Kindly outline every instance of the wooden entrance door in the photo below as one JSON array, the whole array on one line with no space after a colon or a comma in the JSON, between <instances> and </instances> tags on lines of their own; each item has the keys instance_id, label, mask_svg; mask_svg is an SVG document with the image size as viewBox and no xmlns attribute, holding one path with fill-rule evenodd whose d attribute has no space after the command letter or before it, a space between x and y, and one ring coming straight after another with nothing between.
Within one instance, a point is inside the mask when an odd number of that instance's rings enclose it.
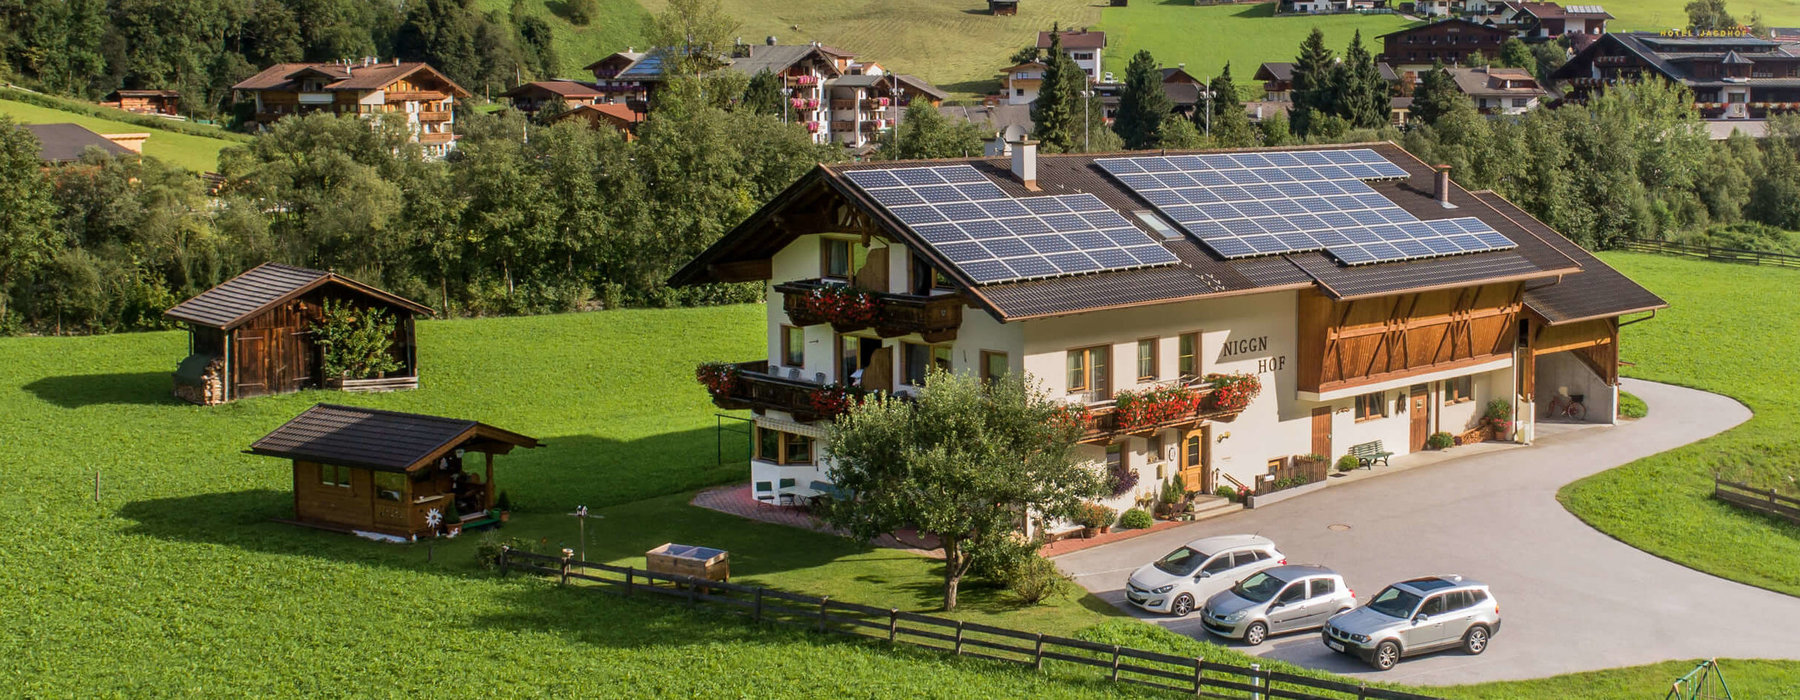
<instances>
[{"instance_id":1,"label":"wooden entrance door","mask_svg":"<svg viewBox=\"0 0 1800 700\"><path fill-rule=\"evenodd\" d=\"M1425 449L1430 432L1429 414L1430 404L1428 387L1424 385L1416 385L1411 388L1409 402L1410 420L1411 424L1410 441L1412 451L1420 451Z\"/></svg>"},{"instance_id":2,"label":"wooden entrance door","mask_svg":"<svg viewBox=\"0 0 1800 700\"><path fill-rule=\"evenodd\" d=\"M232 398L260 396L269 393L270 372L267 362L267 330L245 328L237 331L232 341L234 354L232 372L236 383L230 390Z\"/></svg>"},{"instance_id":3,"label":"wooden entrance door","mask_svg":"<svg viewBox=\"0 0 1800 700\"><path fill-rule=\"evenodd\" d=\"M1333 409L1329 406L1322 406L1312 409L1312 452L1325 457L1328 462L1334 457L1332 444L1332 425Z\"/></svg>"},{"instance_id":4,"label":"wooden entrance door","mask_svg":"<svg viewBox=\"0 0 1800 700\"><path fill-rule=\"evenodd\" d=\"M1198 429L1185 431L1182 435L1179 453L1179 468L1184 490L1191 492L1209 493L1214 490L1213 477L1209 464L1209 438L1210 428L1206 425Z\"/></svg>"}]
</instances>

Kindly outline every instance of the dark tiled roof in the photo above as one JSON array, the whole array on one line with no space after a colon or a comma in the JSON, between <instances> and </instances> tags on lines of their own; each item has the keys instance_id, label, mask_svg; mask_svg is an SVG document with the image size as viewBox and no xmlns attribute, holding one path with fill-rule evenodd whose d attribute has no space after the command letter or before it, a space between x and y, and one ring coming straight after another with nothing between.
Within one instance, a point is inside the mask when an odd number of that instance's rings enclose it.
<instances>
[{"instance_id":1,"label":"dark tiled roof","mask_svg":"<svg viewBox=\"0 0 1800 700\"><path fill-rule=\"evenodd\" d=\"M1562 277L1560 283L1528 288L1524 300L1530 309L1553 324L1646 311L1668 307L1664 300L1599 260L1587 251L1492 191L1479 191L1475 196L1516 223L1532 237L1578 263L1583 270Z\"/></svg>"},{"instance_id":2,"label":"dark tiled roof","mask_svg":"<svg viewBox=\"0 0 1800 700\"><path fill-rule=\"evenodd\" d=\"M1064 50L1079 49L1099 49L1106 47L1106 36L1104 31L1071 30L1061 32L1061 45ZM1051 43L1051 32L1045 31L1039 31L1037 48L1044 49L1050 48Z\"/></svg>"},{"instance_id":3,"label":"dark tiled roof","mask_svg":"<svg viewBox=\"0 0 1800 700\"><path fill-rule=\"evenodd\" d=\"M265 263L179 304L165 312L164 317L201 326L224 329L234 327L252 318L262 310L325 283L335 282L386 302L422 314L430 314L430 308L333 273L277 263Z\"/></svg>"},{"instance_id":4,"label":"dark tiled roof","mask_svg":"<svg viewBox=\"0 0 1800 700\"><path fill-rule=\"evenodd\" d=\"M786 244L789 236L771 222L790 206L810 206L821 197L841 197L869 214L876 227L915 250L957 280L974 303L1005 321L1104 309L1317 285L1325 293L1342 298L1526 279L1544 279L1605 265L1586 255L1581 264L1481 198L1453 185L1448 196L1453 207L1446 209L1434 198L1433 169L1392 143L1307 147L1302 150L1354 147L1371 148L1407 172L1407 178L1369 183L1380 195L1422 220L1475 216L1518 245L1515 249L1343 268L1322 254L1308 253L1225 261L1188 236L1164 239L1158 231L1145 231L1179 258L1177 265L1114 271L976 286L901 225L882 207L845 181L842 174L859 169L906 167L925 164L968 163L1012 197L1085 193L1093 195L1141 228L1135 213L1154 209L1093 164L1096 155L1042 154L1037 158L1038 191L1029 191L1010 172L1010 162L1002 157L919 162L869 162L823 165L765 206L674 276L674 284L690 284L710 279L710 265L767 258Z\"/></svg>"},{"instance_id":5,"label":"dark tiled roof","mask_svg":"<svg viewBox=\"0 0 1800 700\"><path fill-rule=\"evenodd\" d=\"M47 163L63 163L77 161L88 147L94 147L112 155L132 155L132 151L99 134L73 123L55 123L51 124L29 124L19 126L35 135L39 143L39 159Z\"/></svg>"},{"instance_id":6,"label":"dark tiled roof","mask_svg":"<svg viewBox=\"0 0 1800 700\"><path fill-rule=\"evenodd\" d=\"M319 74L333 81L321 87L326 90L376 90L384 88L396 81L423 71L445 84L450 94L459 97L468 97L470 93L425 63L419 62L390 62L346 65L338 63L281 63L273 65L232 86L233 90L258 91L276 90L290 91L298 89L293 77L303 72Z\"/></svg>"},{"instance_id":7,"label":"dark tiled roof","mask_svg":"<svg viewBox=\"0 0 1800 700\"><path fill-rule=\"evenodd\" d=\"M537 440L487 426L476 421L319 403L254 443L249 451L253 454L388 471L405 471L439 455L478 431L483 437L522 447L537 447Z\"/></svg>"},{"instance_id":8,"label":"dark tiled roof","mask_svg":"<svg viewBox=\"0 0 1800 700\"><path fill-rule=\"evenodd\" d=\"M515 87L502 94L505 97L519 97L534 91L548 92L563 97L594 97L603 94L591 84L573 80L545 80L525 83Z\"/></svg>"}]
</instances>

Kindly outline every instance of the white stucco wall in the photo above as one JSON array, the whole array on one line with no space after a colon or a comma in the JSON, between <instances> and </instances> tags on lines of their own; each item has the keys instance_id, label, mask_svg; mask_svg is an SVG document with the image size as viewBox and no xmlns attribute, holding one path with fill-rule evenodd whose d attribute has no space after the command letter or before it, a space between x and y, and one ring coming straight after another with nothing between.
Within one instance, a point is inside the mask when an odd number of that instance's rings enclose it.
<instances>
[{"instance_id":1,"label":"white stucco wall","mask_svg":"<svg viewBox=\"0 0 1800 700\"><path fill-rule=\"evenodd\" d=\"M1559 394L1571 396L1578 394L1584 395L1583 403L1586 409L1586 422L1611 424L1616 422L1616 391L1570 352L1559 352L1537 356L1536 361L1537 371L1535 405L1537 418L1543 420L1550 409L1552 400Z\"/></svg>"}]
</instances>

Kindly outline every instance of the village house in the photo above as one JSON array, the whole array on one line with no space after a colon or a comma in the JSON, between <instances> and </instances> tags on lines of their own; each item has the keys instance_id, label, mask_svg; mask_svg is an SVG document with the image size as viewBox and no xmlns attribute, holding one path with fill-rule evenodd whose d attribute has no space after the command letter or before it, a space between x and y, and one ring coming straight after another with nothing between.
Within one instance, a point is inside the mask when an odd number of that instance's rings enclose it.
<instances>
[{"instance_id":1,"label":"village house","mask_svg":"<svg viewBox=\"0 0 1800 700\"><path fill-rule=\"evenodd\" d=\"M188 353L173 372L174 396L196 404L213 405L239 399L322 387L376 391L417 388L418 358L414 317L433 313L429 307L335 273L267 262L168 309L163 318L185 325L189 332ZM399 368L376 378L325 377L322 349L313 334L327 303L343 303L361 310L391 315L396 325L387 352Z\"/></svg>"},{"instance_id":2,"label":"village house","mask_svg":"<svg viewBox=\"0 0 1800 700\"><path fill-rule=\"evenodd\" d=\"M1764 119L1771 115L1800 110L1800 56L1781 43L1747 35L1718 37L1668 36L1651 32L1607 33L1558 69L1551 77L1566 88L1568 99L1580 101L1590 92L1615 83L1653 75L1684 85L1690 92L1704 119Z\"/></svg>"},{"instance_id":3,"label":"village house","mask_svg":"<svg viewBox=\"0 0 1800 700\"><path fill-rule=\"evenodd\" d=\"M744 362L703 366L698 374L719 407L754 411L755 451L749 474L756 497L778 506L832 491L825 451L829 422L860 391L915 392L933 367L985 378L1023 371L1065 406L1084 431L1079 453L1098 469L1137 474L1137 485L1105 503L1119 508L1177 478L1189 492L1209 493L1221 485L1274 489L1274 475L1374 446L1402 455L1424 449L1431 434L1531 441L1536 419L1557 395L1581 396L1591 421L1609 422L1616 411L1619 317L1664 307L1660 300L1492 191L1470 192L1391 143L1217 152L1040 156L1024 141L1005 158L820 165L674 274L673 285L761 281L767 291L766 354ZM1503 401L1499 424L1483 419Z\"/></svg>"},{"instance_id":4,"label":"village house","mask_svg":"<svg viewBox=\"0 0 1800 700\"><path fill-rule=\"evenodd\" d=\"M1401 69L1425 68L1440 62L1446 65L1467 65L1472 54L1479 53L1491 63L1498 60L1501 46L1512 35L1507 30L1458 18L1454 18L1416 26L1379 36L1383 41L1383 52L1377 59Z\"/></svg>"},{"instance_id":5,"label":"village house","mask_svg":"<svg viewBox=\"0 0 1800 700\"><path fill-rule=\"evenodd\" d=\"M1529 40L1553 40L1568 34L1602 35L1606 33L1606 22L1614 18L1599 5L1570 5L1565 7L1553 2L1504 2L1495 7L1490 21L1495 25L1513 31L1519 38Z\"/></svg>"},{"instance_id":6,"label":"village house","mask_svg":"<svg viewBox=\"0 0 1800 700\"><path fill-rule=\"evenodd\" d=\"M1413 14L1425 18L1443 18L1453 16L1457 9L1458 4L1449 0L1414 0L1413 5Z\"/></svg>"},{"instance_id":7,"label":"village house","mask_svg":"<svg viewBox=\"0 0 1800 700\"><path fill-rule=\"evenodd\" d=\"M1259 66L1252 78L1263 83L1264 99L1245 105L1261 112L1252 116L1253 121L1260 121L1266 114L1270 116L1277 110L1284 112L1291 110L1293 83L1293 62L1265 62ZM1410 113L1411 98L1400 95L1402 78L1387 62L1377 62L1377 69L1390 89L1390 122L1396 126L1405 126Z\"/></svg>"},{"instance_id":8,"label":"village house","mask_svg":"<svg viewBox=\"0 0 1800 700\"><path fill-rule=\"evenodd\" d=\"M114 107L131 113L178 117L180 95L178 91L158 89L119 89L110 94L100 105Z\"/></svg>"},{"instance_id":9,"label":"village house","mask_svg":"<svg viewBox=\"0 0 1800 700\"><path fill-rule=\"evenodd\" d=\"M516 86L501 94L515 110L534 115L546 104L561 104L563 112L580 106L607 103L613 93L603 91L593 84L575 80L557 79L529 82Z\"/></svg>"},{"instance_id":10,"label":"village house","mask_svg":"<svg viewBox=\"0 0 1800 700\"><path fill-rule=\"evenodd\" d=\"M441 157L455 147L453 107L456 99L470 97L470 93L427 64L418 62L384 61L368 58L352 61L276 64L232 86L241 99L253 100L253 120L260 129L286 116L319 111L367 116L402 114L414 141L419 142L428 156Z\"/></svg>"},{"instance_id":11,"label":"village house","mask_svg":"<svg viewBox=\"0 0 1800 700\"><path fill-rule=\"evenodd\" d=\"M1028 105L1035 102L1041 89L1044 71L1049 67L1040 61L1030 61L1011 66L1001 71L1002 93L1006 103L1010 105Z\"/></svg>"},{"instance_id":12,"label":"village house","mask_svg":"<svg viewBox=\"0 0 1800 700\"><path fill-rule=\"evenodd\" d=\"M1102 31L1092 31L1085 28L1060 32L1061 49L1087 75L1090 83L1101 82L1105 76L1103 72L1103 53L1106 46L1106 34ZM1051 32L1041 30L1038 35L1037 48L1041 51L1047 51L1051 45Z\"/></svg>"},{"instance_id":13,"label":"village house","mask_svg":"<svg viewBox=\"0 0 1800 700\"><path fill-rule=\"evenodd\" d=\"M736 42L728 55L708 57L720 69L731 69L752 77L767 70L783 82L784 120L804 125L816 143L837 143L856 154L868 151L883 131L895 128L902 112L916 100L925 100L935 108L949 95L916 76L886 72L878 63L855 61L855 54L822 44L782 45L770 36L763 45ZM650 110L651 96L665 80L665 51L651 51L618 68L626 54L617 54L589 67L595 70L597 87L628 96L626 103L641 113Z\"/></svg>"},{"instance_id":14,"label":"village house","mask_svg":"<svg viewBox=\"0 0 1800 700\"><path fill-rule=\"evenodd\" d=\"M1491 115L1516 115L1538 108L1546 94L1530 72L1518 68L1482 67L1478 68L1451 68L1447 69L1454 80L1458 90L1469 97L1479 112Z\"/></svg>"},{"instance_id":15,"label":"village house","mask_svg":"<svg viewBox=\"0 0 1800 700\"><path fill-rule=\"evenodd\" d=\"M549 118L551 123L573 120L582 120L589 128L614 130L628 141L635 141L637 137L636 131L644 117L644 113L633 109L629 105L612 103L599 103L597 104L582 104Z\"/></svg>"}]
</instances>

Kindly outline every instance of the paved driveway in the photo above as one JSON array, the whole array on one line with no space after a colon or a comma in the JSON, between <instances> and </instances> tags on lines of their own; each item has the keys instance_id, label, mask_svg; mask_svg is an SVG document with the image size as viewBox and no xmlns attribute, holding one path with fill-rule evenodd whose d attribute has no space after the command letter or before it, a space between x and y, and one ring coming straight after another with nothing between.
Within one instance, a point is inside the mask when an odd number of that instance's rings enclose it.
<instances>
[{"instance_id":1,"label":"paved driveway","mask_svg":"<svg viewBox=\"0 0 1800 700\"><path fill-rule=\"evenodd\" d=\"M1258 533L1273 539L1294 563L1320 563L1341 571L1363 601L1389 582L1418 575L1458 573L1489 583L1500 601L1505 626L1485 655L1473 658L1455 650L1409 659L1385 674L1326 650L1314 632L1275 638L1250 653L1341 673L1420 685L1439 685L1529 678L1678 659L1720 657L1800 659L1800 599L1731 582L1653 557L1595 531L1564 510L1555 499L1556 489L1570 481L1721 432L1750 418L1749 410L1729 398L1673 386L1625 379L1625 389L1647 400L1651 416L1619 427L1568 431L1541 438L1533 447L1514 447L1332 488L1272 505L1067 555L1055 561L1087 589L1141 616L1123 600L1122 585L1131 570L1191 539L1218 534ZM1207 635L1195 615L1183 620L1156 618L1170 629L1199 638ZM1332 524L1350 525L1346 532L1327 529Z\"/></svg>"}]
</instances>

